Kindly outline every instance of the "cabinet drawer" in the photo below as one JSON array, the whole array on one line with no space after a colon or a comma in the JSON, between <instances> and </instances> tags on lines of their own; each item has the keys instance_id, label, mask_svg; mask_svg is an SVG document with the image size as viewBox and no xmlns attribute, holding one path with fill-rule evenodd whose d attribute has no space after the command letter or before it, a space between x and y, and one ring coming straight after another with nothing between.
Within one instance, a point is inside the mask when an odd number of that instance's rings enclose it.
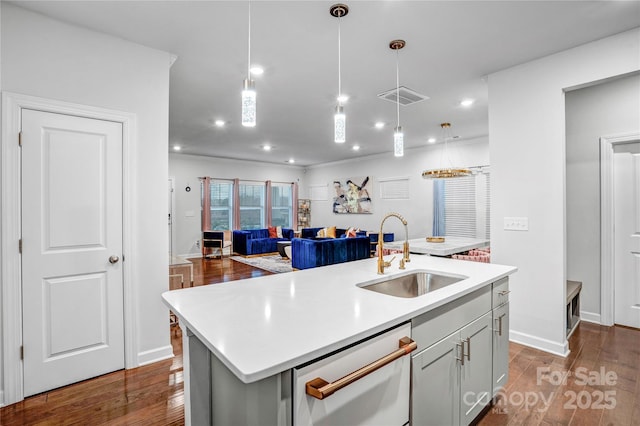
<instances>
[{"instance_id":1,"label":"cabinet drawer","mask_svg":"<svg viewBox=\"0 0 640 426\"><path fill-rule=\"evenodd\" d=\"M294 425L405 425L409 420L410 370L410 356L407 354L336 391L321 400L306 394L306 383L320 378L327 382L333 382L397 350L400 338L412 336L410 324L405 324L327 357L293 370L294 395L293 399Z\"/></svg>"},{"instance_id":2,"label":"cabinet drawer","mask_svg":"<svg viewBox=\"0 0 640 426\"><path fill-rule=\"evenodd\" d=\"M418 351L424 349L485 314L491 310L491 285L486 286L460 298L421 315L412 320L412 339L418 343Z\"/></svg>"},{"instance_id":3,"label":"cabinet drawer","mask_svg":"<svg viewBox=\"0 0 640 426\"><path fill-rule=\"evenodd\" d=\"M493 287L492 294L492 308L495 308L509 301L509 285L508 276L502 279L493 283L492 286Z\"/></svg>"}]
</instances>

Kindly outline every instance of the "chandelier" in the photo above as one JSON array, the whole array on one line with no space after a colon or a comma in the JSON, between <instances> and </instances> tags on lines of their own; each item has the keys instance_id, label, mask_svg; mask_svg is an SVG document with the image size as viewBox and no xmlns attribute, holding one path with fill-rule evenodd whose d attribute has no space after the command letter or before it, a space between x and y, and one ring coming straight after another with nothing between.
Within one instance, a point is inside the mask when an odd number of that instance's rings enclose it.
<instances>
[{"instance_id":1,"label":"chandelier","mask_svg":"<svg viewBox=\"0 0 640 426\"><path fill-rule=\"evenodd\" d=\"M422 177L426 179L441 179L461 177L468 176L472 174L470 169L452 166L448 154L448 143L453 139L450 132L451 124L447 122L440 124L442 129L443 139L443 145L440 164L443 164L443 159L445 156L449 164L449 167L442 167L423 171Z\"/></svg>"}]
</instances>

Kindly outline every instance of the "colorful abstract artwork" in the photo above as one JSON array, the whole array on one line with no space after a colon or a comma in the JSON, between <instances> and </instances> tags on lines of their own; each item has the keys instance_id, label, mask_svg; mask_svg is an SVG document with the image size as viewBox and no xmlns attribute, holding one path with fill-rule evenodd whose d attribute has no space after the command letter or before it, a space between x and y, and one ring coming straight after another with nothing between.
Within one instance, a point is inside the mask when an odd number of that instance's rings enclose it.
<instances>
[{"instance_id":1,"label":"colorful abstract artwork","mask_svg":"<svg viewBox=\"0 0 640 426\"><path fill-rule=\"evenodd\" d=\"M334 191L333 212L339 214L372 214L372 203L369 193L371 177L365 177L357 177L341 180L335 180L333 183Z\"/></svg>"}]
</instances>

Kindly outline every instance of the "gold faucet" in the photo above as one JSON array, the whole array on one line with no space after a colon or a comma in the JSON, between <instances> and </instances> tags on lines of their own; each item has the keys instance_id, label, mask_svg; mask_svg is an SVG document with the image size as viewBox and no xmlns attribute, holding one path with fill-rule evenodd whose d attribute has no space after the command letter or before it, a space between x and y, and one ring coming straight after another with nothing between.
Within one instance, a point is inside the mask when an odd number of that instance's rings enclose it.
<instances>
[{"instance_id":1,"label":"gold faucet","mask_svg":"<svg viewBox=\"0 0 640 426\"><path fill-rule=\"evenodd\" d=\"M399 219L405 227L405 239L403 247L403 256L400 262L399 269L405 269L405 263L410 262L409 253L408 232L407 221L400 214L392 212L387 214L382 220L378 237L377 250L378 252L377 269L378 274L384 274L384 269L390 266L392 261L395 259L395 255L389 262L384 261L383 256L383 225L387 218L393 216Z\"/></svg>"}]
</instances>

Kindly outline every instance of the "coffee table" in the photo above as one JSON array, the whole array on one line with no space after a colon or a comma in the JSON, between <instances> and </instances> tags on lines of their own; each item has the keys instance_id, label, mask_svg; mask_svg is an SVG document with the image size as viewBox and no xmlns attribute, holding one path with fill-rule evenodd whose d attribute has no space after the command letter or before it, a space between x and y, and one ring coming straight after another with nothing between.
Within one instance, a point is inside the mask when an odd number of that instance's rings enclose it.
<instances>
[{"instance_id":1,"label":"coffee table","mask_svg":"<svg viewBox=\"0 0 640 426\"><path fill-rule=\"evenodd\" d=\"M291 246L291 241L277 241L277 249L280 255L284 258L288 258L287 254L285 252L285 247Z\"/></svg>"}]
</instances>

